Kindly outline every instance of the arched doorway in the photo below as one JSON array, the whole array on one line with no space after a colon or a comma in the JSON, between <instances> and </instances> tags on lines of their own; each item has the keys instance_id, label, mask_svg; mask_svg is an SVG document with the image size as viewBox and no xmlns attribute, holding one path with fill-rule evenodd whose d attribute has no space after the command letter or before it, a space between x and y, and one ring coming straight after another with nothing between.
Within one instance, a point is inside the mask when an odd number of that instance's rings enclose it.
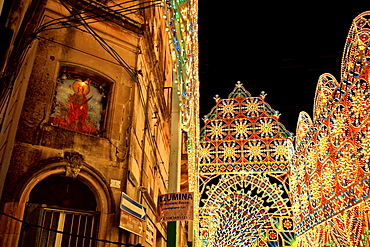
<instances>
[{"instance_id":1,"label":"arched doorway","mask_svg":"<svg viewBox=\"0 0 370 247\"><path fill-rule=\"evenodd\" d=\"M58 176L50 176L41 181L32 189L25 209L24 220L32 224L23 223L19 247L30 246L35 246L39 247L50 246L82 247L87 246L97 246L93 239L97 237L99 218L99 212L97 212L97 202L93 193L83 182L73 178Z\"/></svg>"}]
</instances>

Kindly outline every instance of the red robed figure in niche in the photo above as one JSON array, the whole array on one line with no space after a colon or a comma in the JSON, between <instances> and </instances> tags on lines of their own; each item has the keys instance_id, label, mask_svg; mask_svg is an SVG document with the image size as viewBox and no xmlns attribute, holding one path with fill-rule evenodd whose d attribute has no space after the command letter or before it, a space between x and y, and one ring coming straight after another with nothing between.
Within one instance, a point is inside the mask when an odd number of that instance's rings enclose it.
<instances>
[{"instance_id":1,"label":"red robed figure in niche","mask_svg":"<svg viewBox=\"0 0 370 247\"><path fill-rule=\"evenodd\" d=\"M85 125L87 115L88 111L88 102L91 98L91 96L88 100L86 96L90 91L90 89L88 84L88 80L84 82L83 80L77 79L73 84L72 86L74 91L74 94L69 96L69 102L68 104L69 108L68 123L68 127L74 130L78 130L82 131Z\"/></svg>"}]
</instances>

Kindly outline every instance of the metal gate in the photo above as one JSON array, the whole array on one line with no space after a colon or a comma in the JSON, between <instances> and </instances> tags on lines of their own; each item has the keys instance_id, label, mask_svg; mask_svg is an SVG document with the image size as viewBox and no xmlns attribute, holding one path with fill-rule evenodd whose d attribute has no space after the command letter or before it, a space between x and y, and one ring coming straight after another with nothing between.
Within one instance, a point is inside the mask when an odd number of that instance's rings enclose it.
<instances>
[{"instance_id":1,"label":"metal gate","mask_svg":"<svg viewBox=\"0 0 370 247\"><path fill-rule=\"evenodd\" d=\"M28 246L43 247L95 247L98 228L98 223L99 215L93 212L76 211L43 207L39 205L29 204L26 213L26 221L32 224L31 226L26 223L23 224L21 241L19 246L22 247Z\"/></svg>"}]
</instances>

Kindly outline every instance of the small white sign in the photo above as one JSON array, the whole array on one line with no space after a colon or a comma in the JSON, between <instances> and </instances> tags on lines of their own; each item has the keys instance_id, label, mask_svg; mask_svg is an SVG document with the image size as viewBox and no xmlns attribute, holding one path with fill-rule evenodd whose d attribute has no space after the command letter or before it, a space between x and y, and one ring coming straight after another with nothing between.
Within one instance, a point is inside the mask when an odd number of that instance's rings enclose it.
<instances>
[{"instance_id":1,"label":"small white sign","mask_svg":"<svg viewBox=\"0 0 370 247\"><path fill-rule=\"evenodd\" d=\"M111 179L110 182L110 187L112 188L116 188L120 189L121 183L121 181L119 180Z\"/></svg>"},{"instance_id":2,"label":"small white sign","mask_svg":"<svg viewBox=\"0 0 370 247\"><path fill-rule=\"evenodd\" d=\"M154 240L156 233L156 229L154 225L150 220L147 220L146 223L146 242L152 246L154 245Z\"/></svg>"}]
</instances>

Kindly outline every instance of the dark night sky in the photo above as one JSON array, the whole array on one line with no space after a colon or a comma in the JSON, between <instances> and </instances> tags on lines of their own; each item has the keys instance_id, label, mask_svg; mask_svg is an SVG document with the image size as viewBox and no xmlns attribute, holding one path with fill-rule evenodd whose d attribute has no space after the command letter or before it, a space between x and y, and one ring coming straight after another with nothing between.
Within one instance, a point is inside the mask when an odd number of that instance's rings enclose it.
<instances>
[{"instance_id":1,"label":"dark night sky","mask_svg":"<svg viewBox=\"0 0 370 247\"><path fill-rule=\"evenodd\" d=\"M309 5L302 2L299 6L280 3L271 5L266 1L253 2L248 8L244 1L223 1L223 4L215 4L215 1L199 0L199 12L200 112L200 118L207 114L215 104L213 97L217 94L222 98L226 98L233 89L237 81L241 81L246 89L254 96L258 96L262 90L267 93L265 100L272 108L281 112L280 120L290 132L295 132L299 111L306 111L312 117L313 105L316 87L319 76L324 73L332 73L339 82L341 60L347 35L353 19L364 11L370 11L370 3L360 5L360 0L356 6L337 1L336 5L330 6Z\"/></svg>"}]
</instances>

